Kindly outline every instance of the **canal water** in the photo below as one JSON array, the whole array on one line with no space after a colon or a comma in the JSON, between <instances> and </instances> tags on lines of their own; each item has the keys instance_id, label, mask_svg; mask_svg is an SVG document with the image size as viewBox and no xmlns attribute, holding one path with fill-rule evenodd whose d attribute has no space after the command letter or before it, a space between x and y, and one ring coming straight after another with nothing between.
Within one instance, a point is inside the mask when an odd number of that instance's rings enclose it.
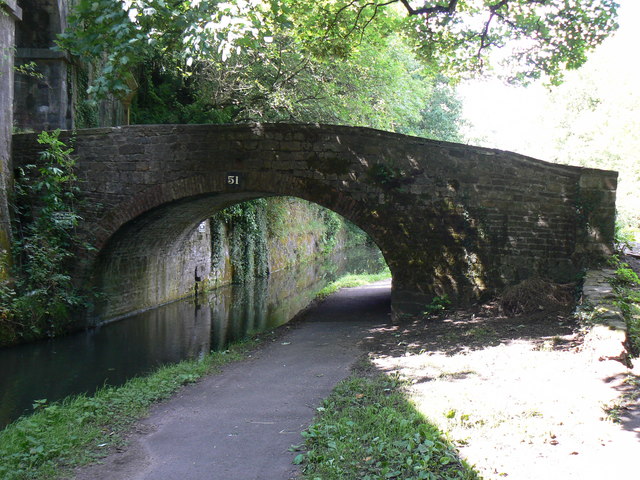
<instances>
[{"instance_id":1,"label":"canal water","mask_svg":"<svg viewBox=\"0 0 640 480\"><path fill-rule=\"evenodd\" d=\"M52 402L73 394L90 393L105 385L118 385L135 376L147 373L160 365L200 357L212 350L224 350L228 344L286 323L311 302L319 290L338 277L350 273L378 273L385 265L378 249L359 248L340 253L320 264L306 264L293 269L276 272L267 278L257 279L246 284L219 288L199 296L178 301L92 329L63 337L26 345L0 349L0 428L31 410L35 400L45 400Z\"/></svg>"}]
</instances>

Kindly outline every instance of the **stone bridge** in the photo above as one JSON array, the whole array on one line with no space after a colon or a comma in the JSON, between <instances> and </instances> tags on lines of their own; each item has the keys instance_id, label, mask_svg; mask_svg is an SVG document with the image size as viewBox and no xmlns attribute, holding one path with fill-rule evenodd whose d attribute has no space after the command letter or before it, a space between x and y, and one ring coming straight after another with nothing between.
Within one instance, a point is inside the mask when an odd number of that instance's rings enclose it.
<instances>
[{"instance_id":1,"label":"stone bridge","mask_svg":"<svg viewBox=\"0 0 640 480\"><path fill-rule=\"evenodd\" d=\"M84 253L77 277L105 291L107 302L96 315L104 320L162 303L192 293L196 276L208 274L210 261L195 248L211 240L204 223L215 211L244 200L276 195L294 196L319 204L346 217L369 234L381 250L392 272L392 306L395 314L420 312L434 296L446 294L461 304L495 293L505 286L537 274L559 281L571 280L587 264L610 252L614 233L616 173L547 163L513 153L417 138L363 128L316 125L260 124L245 126L211 125L132 126L64 132L62 137L72 141L86 202L82 209L84 235L98 249ZM41 147L35 143L35 134L18 134L13 137L14 166L34 162Z\"/></svg>"}]
</instances>

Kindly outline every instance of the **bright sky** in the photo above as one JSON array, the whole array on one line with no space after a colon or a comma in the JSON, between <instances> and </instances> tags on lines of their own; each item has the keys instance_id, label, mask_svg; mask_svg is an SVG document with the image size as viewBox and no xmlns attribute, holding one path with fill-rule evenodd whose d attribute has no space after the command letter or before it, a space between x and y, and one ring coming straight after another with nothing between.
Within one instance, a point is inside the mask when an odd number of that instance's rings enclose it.
<instances>
[{"instance_id":1,"label":"bright sky","mask_svg":"<svg viewBox=\"0 0 640 480\"><path fill-rule=\"evenodd\" d=\"M549 145L545 145L544 138L549 138L544 129L550 127L549 122L545 122L545 105L547 101L545 87L539 84L523 88L509 87L497 80L468 82L458 87L463 100L465 117L474 125L469 133L469 143L518 152L539 158L551 160ZM609 61L614 63L612 71L640 79L640 64L638 60L638 26L640 19L640 2L636 0L618 0L621 6L619 18L620 28L616 34L590 55L610 55Z\"/></svg>"}]
</instances>

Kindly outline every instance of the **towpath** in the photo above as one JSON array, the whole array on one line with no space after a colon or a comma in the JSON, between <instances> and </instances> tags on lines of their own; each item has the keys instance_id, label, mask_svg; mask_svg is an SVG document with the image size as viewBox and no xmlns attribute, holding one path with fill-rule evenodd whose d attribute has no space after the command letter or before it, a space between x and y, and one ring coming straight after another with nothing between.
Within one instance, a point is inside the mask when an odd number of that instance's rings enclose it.
<instances>
[{"instance_id":1,"label":"towpath","mask_svg":"<svg viewBox=\"0 0 640 480\"><path fill-rule=\"evenodd\" d=\"M100 464L80 470L75 478L79 480L140 480L144 479L163 480L273 480L294 478L297 472L292 460L295 454L289 451L290 446L302 443L301 431L309 425L321 400L328 395L336 383L348 375L350 367L363 351L357 345L371 330L389 321L390 301L390 281L382 281L362 287L343 289L306 313L304 320L245 360L225 367L222 373L208 377L196 384L185 388L178 395L156 407L147 419L140 423L124 451L109 456Z\"/></svg>"}]
</instances>

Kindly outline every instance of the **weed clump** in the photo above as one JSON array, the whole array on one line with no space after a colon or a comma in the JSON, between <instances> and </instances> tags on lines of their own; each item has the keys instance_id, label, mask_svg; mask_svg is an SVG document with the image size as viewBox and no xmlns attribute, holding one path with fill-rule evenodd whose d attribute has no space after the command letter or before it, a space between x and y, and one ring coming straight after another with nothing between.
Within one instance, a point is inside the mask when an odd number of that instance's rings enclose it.
<instances>
[{"instance_id":1,"label":"weed clump","mask_svg":"<svg viewBox=\"0 0 640 480\"><path fill-rule=\"evenodd\" d=\"M533 277L519 283L517 285L506 288L499 298L499 303L504 313L510 316L514 316L520 314L527 314L542 311L558 311L565 310L574 303L574 284L559 284L548 281L538 277Z\"/></svg>"}]
</instances>

